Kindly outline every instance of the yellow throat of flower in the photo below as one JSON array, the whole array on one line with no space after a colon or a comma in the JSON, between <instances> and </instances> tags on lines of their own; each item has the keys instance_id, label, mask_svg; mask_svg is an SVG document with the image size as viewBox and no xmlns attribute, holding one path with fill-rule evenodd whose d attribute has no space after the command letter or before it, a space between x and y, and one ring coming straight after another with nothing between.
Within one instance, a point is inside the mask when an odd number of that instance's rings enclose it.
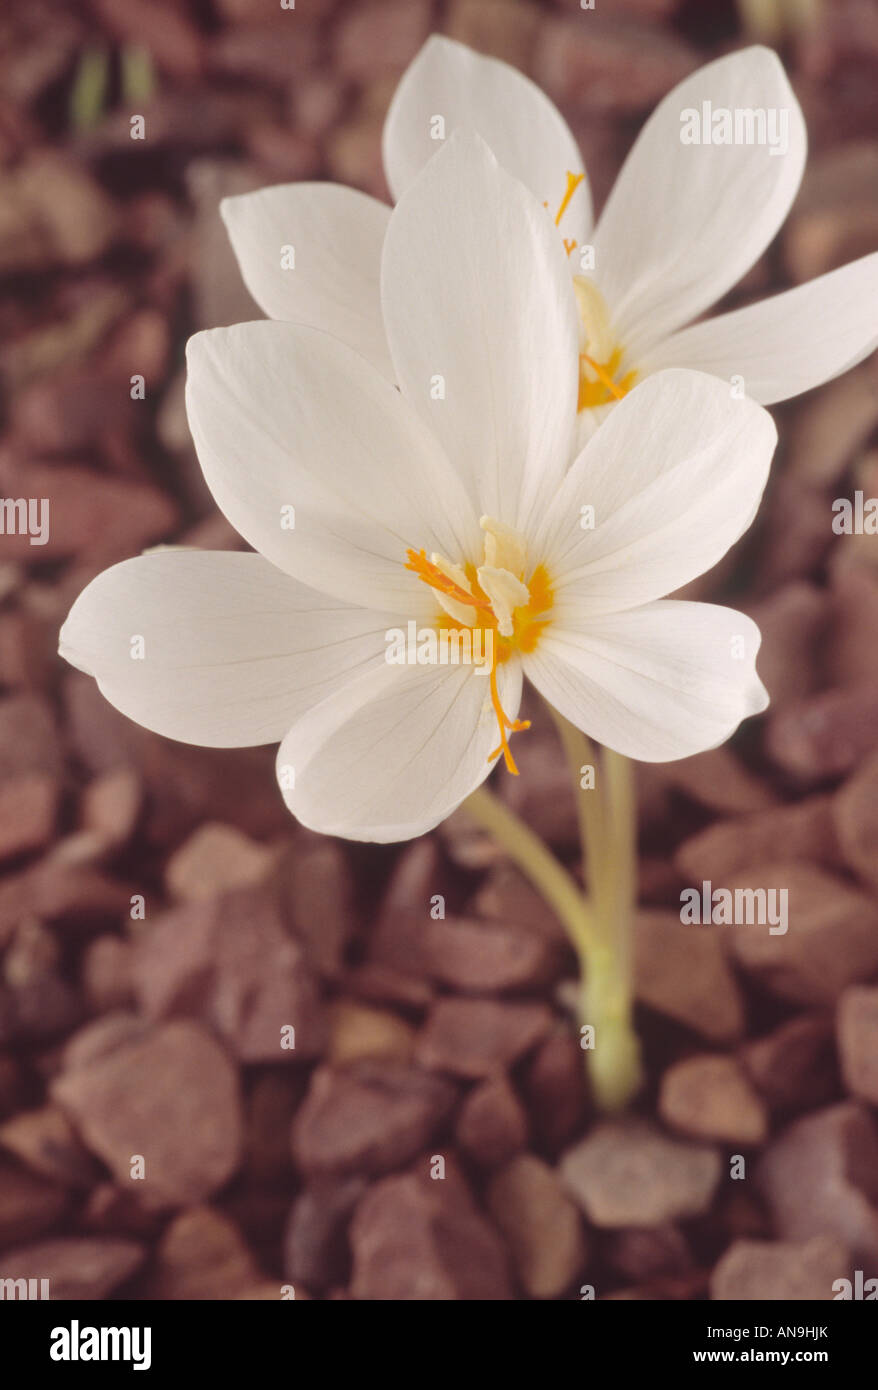
<instances>
[{"instance_id":1,"label":"yellow throat of flower","mask_svg":"<svg viewBox=\"0 0 878 1390\"><path fill-rule=\"evenodd\" d=\"M573 281L582 329L582 340L579 361L580 372L578 406L579 411L621 400L632 387L636 379L636 372L632 370L619 374L624 350L615 341L611 330L606 303L594 282L584 276L574 275Z\"/></svg>"},{"instance_id":2,"label":"yellow throat of flower","mask_svg":"<svg viewBox=\"0 0 878 1390\"><path fill-rule=\"evenodd\" d=\"M488 755L491 762L502 753L507 768L514 776L519 773L509 747L509 735L530 728L530 721L510 720L501 706L496 670L515 653L525 654L533 651L547 623L554 599L545 567L539 564L528 573L526 543L520 533L493 518L483 517L480 524L485 534L483 563L478 567L471 563L456 564L435 553L428 559L425 552L408 549L406 567L433 590L441 609L436 622L440 630L480 628L491 633L490 696L500 735L500 744Z\"/></svg>"},{"instance_id":3,"label":"yellow throat of flower","mask_svg":"<svg viewBox=\"0 0 878 1390\"><path fill-rule=\"evenodd\" d=\"M581 342L579 358L578 412L623 399L636 380L636 370L621 371L624 351L612 335L606 303L594 282L579 273L572 278L581 322ZM565 190L554 216L554 223L562 232L563 245L569 258L577 246L576 239L565 236L560 225L574 196L585 175L566 171ZM542 204L549 210L549 202Z\"/></svg>"}]
</instances>

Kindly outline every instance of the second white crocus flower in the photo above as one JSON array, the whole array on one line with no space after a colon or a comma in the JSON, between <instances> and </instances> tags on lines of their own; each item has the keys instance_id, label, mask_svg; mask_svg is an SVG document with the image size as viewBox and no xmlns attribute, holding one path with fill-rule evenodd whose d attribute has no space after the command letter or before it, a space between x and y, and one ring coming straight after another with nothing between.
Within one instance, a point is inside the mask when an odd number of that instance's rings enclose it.
<instances>
[{"instance_id":1,"label":"second white crocus flower","mask_svg":"<svg viewBox=\"0 0 878 1390\"><path fill-rule=\"evenodd\" d=\"M203 471L218 505L258 555L163 550L126 562L100 575L77 600L61 634L61 654L96 678L109 701L149 728L184 741L223 747L279 741L279 780L291 812L311 828L352 838L385 841L422 834L454 810L502 758L512 770L523 676L571 722L614 750L645 760L675 759L717 744L767 701L754 665L760 634L750 619L725 607L662 599L716 563L751 522L766 480L776 432L767 412L704 374L675 370L659 373L631 394L575 458L578 324L564 251L537 198L501 168L480 138L460 133L423 170L392 216L384 245L382 298L397 390L367 360L329 334L307 326L267 321L198 334L189 346L188 411ZM412 621L439 631L469 627L491 631L493 656L487 679L472 666L387 664L385 634Z\"/></svg>"},{"instance_id":2,"label":"second white crocus flower","mask_svg":"<svg viewBox=\"0 0 878 1390\"><path fill-rule=\"evenodd\" d=\"M878 346L878 252L751 306L693 323L730 290L761 255L781 227L799 188L807 152L803 115L777 55L757 46L712 61L684 80L662 100L638 136L595 226L583 157L561 113L533 82L506 64L438 35L429 39L403 76L389 110L384 132L384 165L391 192L397 200L450 133L461 126L478 130L506 170L525 183L548 210L568 257L579 311L579 428L582 441L636 382L669 365L693 368L721 377L765 406L796 396L847 370ZM390 211L377 200L334 185L292 184L226 200L223 211L245 281L268 316L324 324L393 375L380 312L378 282L381 247ZM295 273L283 268L280 246L294 242L300 253Z\"/></svg>"}]
</instances>

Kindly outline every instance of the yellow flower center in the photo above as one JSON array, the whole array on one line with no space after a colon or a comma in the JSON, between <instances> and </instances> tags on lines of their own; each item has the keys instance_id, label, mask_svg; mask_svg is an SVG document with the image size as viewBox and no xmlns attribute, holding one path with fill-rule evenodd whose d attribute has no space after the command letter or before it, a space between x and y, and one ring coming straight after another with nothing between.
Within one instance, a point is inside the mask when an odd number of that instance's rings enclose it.
<instances>
[{"instance_id":1,"label":"yellow flower center","mask_svg":"<svg viewBox=\"0 0 878 1390\"><path fill-rule=\"evenodd\" d=\"M606 303L596 285L587 277L575 275L573 281L582 329L578 404L579 411L621 400L633 386L637 375L635 370L622 371L623 349L615 340L612 332Z\"/></svg>"},{"instance_id":2,"label":"yellow flower center","mask_svg":"<svg viewBox=\"0 0 878 1390\"><path fill-rule=\"evenodd\" d=\"M502 753L507 768L514 776L519 773L509 747L509 735L530 728L530 721L510 720L501 706L496 670L515 653L532 653L548 621L554 598L545 566L527 567L526 541L517 531L491 518L482 517L480 524L485 533L484 560L480 567L471 563L455 564L435 553L428 560L425 551L408 550L406 567L433 590L441 608L436 620L439 632L478 627L491 634L490 696L500 735L500 744L488 755L491 762Z\"/></svg>"},{"instance_id":3,"label":"yellow flower center","mask_svg":"<svg viewBox=\"0 0 878 1390\"><path fill-rule=\"evenodd\" d=\"M585 276L577 274L573 278L582 329L579 359L579 378L578 411L604 405L623 398L636 381L636 371L623 369L623 348L615 342L610 329L609 316L605 302L595 284ZM554 217L555 226L559 227L577 189L585 176L566 171L566 188ZM562 239L568 258L577 247L576 239L565 237L562 232ZM542 205L548 209L548 201Z\"/></svg>"}]
</instances>

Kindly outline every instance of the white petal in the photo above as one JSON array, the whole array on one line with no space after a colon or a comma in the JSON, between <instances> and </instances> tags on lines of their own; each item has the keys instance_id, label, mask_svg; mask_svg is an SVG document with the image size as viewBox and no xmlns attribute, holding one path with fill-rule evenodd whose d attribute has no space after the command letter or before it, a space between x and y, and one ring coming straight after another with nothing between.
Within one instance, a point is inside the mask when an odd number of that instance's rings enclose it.
<instances>
[{"instance_id":1,"label":"white petal","mask_svg":"<svg viewBox=\"0 0 878 1390\"><path fill-rule=\"evenodd\" d=\"M285 801L295 816L311 829L352 839L389 842L421 835L444 819L484 780L495 764L487 759L498 743L497 723L490 705L488 676L477 675L472 667L434 666L426 667L388 666L357 681L323 703L292 728L279 750L277 764ZM498 686L505 713L514 720L521 696L521 666L516 660L499 667Z\"/></svg>"},{"instance_id":2,"label":"white petal","mask_svg":"<svg viewBox=\"0 0 878 1390\"><path fill-rule=\"evenodd\" d=\"M757 259L783 223L800 183L806 152L806 135L802 113L777 56L768 48L754 47L719 58L683 81L664 98L643 128L622 169L595 231L595 278L608 303L619 339L634 361L664 337L717 301ZM691 109L701 114L704 102L731 111L762 110L788 113L788 149L773 155L769 144L681 144L681 114Z\"/></svg>"},{"instance_id":3,"label":"white petal","mask_svg":"<svg viewBox=\"0 0 878 1390\"><path fill-rule=\"evenodd\" d=\"M626 612L547 629L534 653L525 659L525 673L546 699L570 721L603 744L630 757L652 762L678 759L715 746L726 740L743 719L764 709L769 701L753 665L761 637L753 621L735 610L713 605L670 600L657 602Z\"/></svg>"},{"instance_id":4,"label":"white petal","mask_svg":"<svg viewBox=\"0 0 878 1390\"><path fill-rule=\"evenodd\" d=\"M460 127L469 127L483 137L505 170L523 182L554 218L564 199L567 172L576 175L585 172L577 143L556 106L529 78L500 60L482 55L449 38L435 35L429 38L403 75L390 106L384 127L383 153L386 178L397 201L440 146L434 133L440 117L447 137ZM587 179L582 178L559 223L560 234L581 244L589 238L592 215Z\"/></svg>"},{"instance_id":5,"label":"white petal","mask_svg":"<svg viewBox=\"0 0 878 1390\"><path fill-rule=\"evenodd\" d=\"M404 568L408 546L466 560L480 555L481 533L459 479L415 413L396 390L366 360L324 332L296 325L267 321L197 334L188 344L187 406L190 426L208 486L228 519L253 547L301 582L352 603L419 616L426 586ZM294 529L287 524L293 507Z\"/></svg>"},{"instance_id":6,"label":"white petal","mask_svg":"<svg viewBox=\"0 0 878 1390\"><path fill-rule=\"evenodd\" d=\"M297 583L256 554L169 549L154 551L111 567L91 582L75 602L60 634L60 654L74 666L95 677L104 696L122 713L152 731L180 741L216 747L249 746L281 740L293 721L336 689L384 660L386 631L395 620L388 615L340 604Z\"/></svg>"},{"instance_id":7,"label":"white petal","mask_svg":"<svg viewBox=\"0 0 878 1390\"><path fill-rule=\"evenodd\" d=\"M399 386L437 435L482 512L515 526L538 490L552 487L570 463L578 386L578 323L572 282L561 245L538 203L524 186L501 169L483 141L471 132L457 131L407 190L391 217L385 243L382 269L382 296L387 330ZM443 394L431 390L438 377L445 383Z\"/></svg>"},{"instance_id":8,"label":"white petal","mask_svg":"<svg viewBox=\"0 0 878 1390\"><path fill-rule=\"evenodd\" d=\"M546 564L554 588L556 617L569 604L594 613L618 611L665 596L713 566L750 525L765 486L777 432L768 412L750 400L733 398L728 385L705 374L672 369L649 378L618 403L581 454L556 493L532 544L533 559Z\"/></svg>"},{"instance_id":9,"label":"white petal","mask_svg":"<svg viewBox=\"0 0 878 1390\"><path fill-rule=\"evenodd\" d=\"M298 183L271 187L223 200L220 209L247 288L269 318L305 324L325 330L366 356L385 376L393 377L380 306L380 257L390 211L386 205L361 192L331 183Z\"/></svg>"},{"instance_id":10,"label":"white petal","mask_svg":"<svg viewBox=\"0 0 878 1390\"><path fill-rule=\"evenodd\" d=\"M662 342L640 366L643 372L673 365L694 367L729 380L740 375L746 393L764 405L788 399L829 380L854 366L878 346L878 252L774 297L687 328Z\"/></svg>"}]
</instances>

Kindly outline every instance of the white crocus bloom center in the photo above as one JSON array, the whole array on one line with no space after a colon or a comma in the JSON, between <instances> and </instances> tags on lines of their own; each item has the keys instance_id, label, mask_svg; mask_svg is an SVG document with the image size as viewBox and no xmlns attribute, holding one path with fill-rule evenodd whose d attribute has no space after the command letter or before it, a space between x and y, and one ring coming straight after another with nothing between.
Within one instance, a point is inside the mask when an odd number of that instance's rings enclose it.
<instances>
[{"instance_id":1,"label":"white crocus bloom center","mask_svg":"<svg viewBox=\"0 0 878 1390\"><path fill-rule=\"evenodd\" d=\"M491 632L491 701L500 733L500 744L489 756L495 759L502 751L508 768L514 775L518 772L509 750L508 734L529 728L528 721L510 720L501 707L497 683L497 667L513 655L534 651L539 635L548 623L553 597L544 565L528 568L527 542L521 533L494 518L481 517L480 525L485 535L482 565L462 565L434 552L428 561L425 552L407 551L407 567L432 589L444 616L454 624L471 628L480 627ZM440 628L448 625L440 618Z\"/></svg>"},{"instance_id":2,"label":"white crocus bloom center","mask_svg":"<svg viewBox=\"0 0 878 1390\"><path fill-rule=\"evenodd\" d=\"M636 371L620 371L624 350L616 341L612 331L606 302L594 282L585 276L575 275L573 281L581 326L580 359L579 410L607 404L623 398L631 388L636 378Z\"/></svg>"}]
</instances>

